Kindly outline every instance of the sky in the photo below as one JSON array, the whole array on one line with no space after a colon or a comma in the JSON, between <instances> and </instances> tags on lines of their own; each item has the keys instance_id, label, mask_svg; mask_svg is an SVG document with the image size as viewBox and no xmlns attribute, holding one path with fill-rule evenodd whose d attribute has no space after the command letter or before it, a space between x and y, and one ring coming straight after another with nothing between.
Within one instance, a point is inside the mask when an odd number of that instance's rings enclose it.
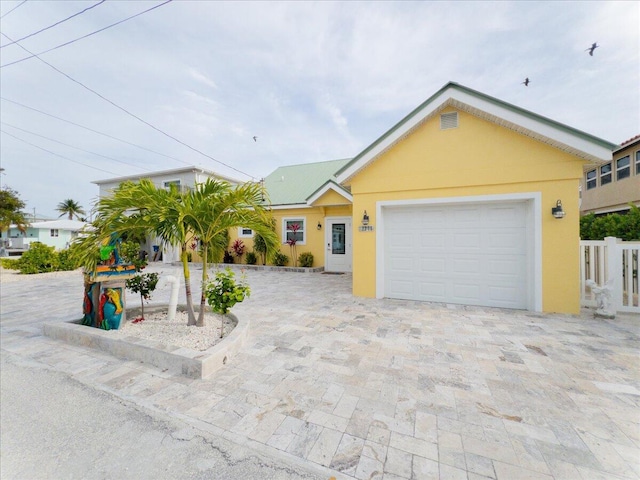
<instances>
[{"instance_id":1,"label":"sky","mask_svg":"<svg viewBox=\"0 0 640 480\"><path fill-rule=\"evenodd\" d=\"M279 166L354 157L450 80L617 144L640 133L640 2L313 2L103 1L0 1L0 168L0 184L18 192L30 215L58 218L57 204L71 198L89 211L98 197L98 187L92 181L195 165L241 181L262 179ZM585 50L596 41L598 46L592 57Z\"/></svg>"}]
</instances>

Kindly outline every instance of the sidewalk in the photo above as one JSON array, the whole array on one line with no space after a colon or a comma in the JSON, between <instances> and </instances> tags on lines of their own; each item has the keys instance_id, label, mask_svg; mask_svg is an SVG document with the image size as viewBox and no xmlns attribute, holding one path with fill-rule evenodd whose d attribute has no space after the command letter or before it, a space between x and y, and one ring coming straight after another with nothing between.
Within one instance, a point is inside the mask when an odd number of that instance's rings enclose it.
<instances>
[{"instance_id":1,"label":"sidewalk","mask_svg":"<svg viewBox=\"0 0 640 480\"><path fill-rule=\"evenodd\" d=\"M594 320L587 311L580 317L391 300L365 299L351 296L351 276L250 271L246 274L253 293L250 299L234 307L234 314L251 318L251 331L244 351L222 370L206 380L194 380L43 337L38 323L81 317L82 279L78 272L0 284L1 349L50 366L94 387L114 394L144 407L165 411L203 429L272 456L312 467L338 478L379 479L518 479L522 478L551 479L640 478L640 432L639 317L621 316L612 321ZM152 303L167 303L169 290L167 286L156 293ZM199 298L199 271L192 271L194 298ZM157 265L149 268L173 274L176 269Z\"/></svg>"}]
</instances>

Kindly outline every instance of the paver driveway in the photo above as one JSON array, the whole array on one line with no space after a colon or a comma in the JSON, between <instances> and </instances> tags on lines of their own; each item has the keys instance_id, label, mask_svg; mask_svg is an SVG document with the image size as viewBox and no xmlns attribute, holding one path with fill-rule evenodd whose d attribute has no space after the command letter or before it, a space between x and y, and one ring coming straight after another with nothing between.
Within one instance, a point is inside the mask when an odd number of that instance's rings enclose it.
<instances>
[{"instance_id":1,"label":"paver driveway","mask_svg":"<svg viewBox=\"0 0 640 480\"><path fill-rule=\"evenodd\" d=\"M234 308L235 315L252 318L251 334L243 353L207 380L194 380L41 337L38 322L57 317L68 308L78 318L82 286L79 273L53 281L37 280L2 284L2 349L37 360L144 406L163 409L237 442L254 446L265 453L327 467L338 477L365 479L484 479L557 479L640 478L640 438L639 317L621 316L611 321L593 319L587 311L580 317L404 301L365 299L350 295L351 275L298 274L273 272L247 272L253 297ZM156 294L153 302L167 302L168 288Z\"/></svg>"}]
</instances>

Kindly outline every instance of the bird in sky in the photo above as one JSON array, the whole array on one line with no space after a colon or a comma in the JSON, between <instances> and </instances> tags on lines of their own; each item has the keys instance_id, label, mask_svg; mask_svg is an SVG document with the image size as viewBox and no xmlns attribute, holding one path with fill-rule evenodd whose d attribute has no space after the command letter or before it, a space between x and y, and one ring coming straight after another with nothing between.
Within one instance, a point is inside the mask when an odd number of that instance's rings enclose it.
<instances>
[{"instance_id":1,"label":"bird in sky","mask_svg":"<svg viewBox=\"0 0 640 480\"><path fill-rule=\"evenodd\" d=\"M531 82L530 81L528 77L522 82L520 83L524 84L527 88L529 86L527 85Z\"/></svg>"},{"instance_id":2,"label":"bird in sky","mask_svg":"<svg viewBox=\"0 0 640 480\"><path fill-rule=\"evenodd\" d=\"M254 143L255 142L257 142L257 138L259 138L257 136L253 136Z\"/></svg>"},{"instance_id":3,"label":"bird in sky","mask_svg":"<svg viewBox=\"0 0 640 480\"><path fill-rule=\"evenodd\" d=\"M596 44L598 43L593 43L591 47L588 48L584 51L588 51L590 56L593 56L594 50L600 46Z\"/></svg>"}]
</instances>

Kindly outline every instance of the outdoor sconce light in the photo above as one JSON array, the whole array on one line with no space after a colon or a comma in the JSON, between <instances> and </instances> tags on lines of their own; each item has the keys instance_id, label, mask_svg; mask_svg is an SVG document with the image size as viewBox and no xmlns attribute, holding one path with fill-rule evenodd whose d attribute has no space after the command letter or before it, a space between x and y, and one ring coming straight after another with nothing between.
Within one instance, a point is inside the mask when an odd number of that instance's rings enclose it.
<instances>
[{"instance_id":1,"label":"outdoor sconce light","mask_svg":"<svg viewBox=\"0 0 640 480\"><path fill-rule=\"evenodd\" d=\"M362 220L362 225L365 226L369 224L369 215L368 217L367 213L365 209Z\"/></svg>"},{"instance_id":2,"label":"outdoor sconce light","mask_svg":"<svg viewBox=\"0 0 640 480\"><path fill-rule=\"evenodd\" d=\"M565 215L561 201L562 200L557 200L556 206L551 208L553 209L551 211L553 216L557 219L562 219Z\"/></svg>"},{"instance_id":3,"label":"outdoor sconce light","mask_svg":"<svg viewBox=\"0 0 640 480\"><path fill-rule=\"evenodd\" d=\"M318 220L317 229L317 230L321 230L322 228L321 222L319 221Z\"/></svg>"}]
</instances>

